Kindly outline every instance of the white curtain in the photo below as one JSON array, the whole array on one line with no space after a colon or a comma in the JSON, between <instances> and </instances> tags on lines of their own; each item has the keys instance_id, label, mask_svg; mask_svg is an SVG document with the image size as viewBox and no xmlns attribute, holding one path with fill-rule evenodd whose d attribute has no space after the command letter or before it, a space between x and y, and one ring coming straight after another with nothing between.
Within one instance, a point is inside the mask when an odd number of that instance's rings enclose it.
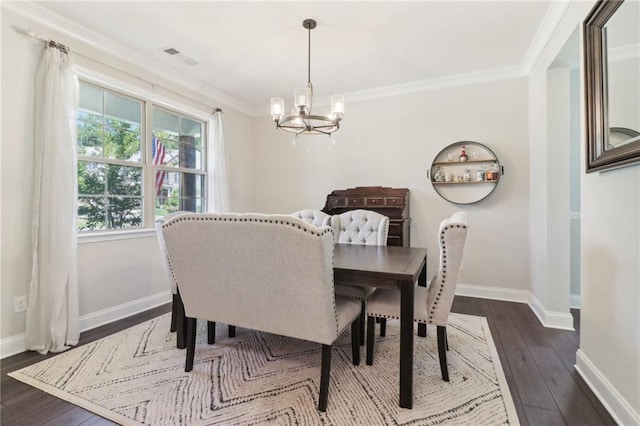
<instances>
[{"instance_id":1,"label":"white curtain","mask_svg":"<svg viewBox=\"0 0 640 426\"><path fill-rule=\"evenodd\" d=\"M209 211L216 213L224 213L229 212L229 197L227 167L227 161L224 138L223 113L221 110L217 110L214 114L209 124L209 132L210 150L208 164L208 168L211 178L209 179L210 185L210 196Z\"/></svg>"},{"instance_id":2,"label":"white curtain","mask_svg":"<svg viewBox=\"0 0 640 426\"><path fill-rule=\"evenodd\" d=\"M26 348L44 353L62 351L78 343L79 331L77 280L77 232L76 227L77 205L77 179L75 119L76 107L77 80L71 68L72 64L69 55L50 43L45 50L36 78L35 151L35 189L33 203L32 238L32 274L29 293L25 338Z\"/></svg>"}]
</instances>

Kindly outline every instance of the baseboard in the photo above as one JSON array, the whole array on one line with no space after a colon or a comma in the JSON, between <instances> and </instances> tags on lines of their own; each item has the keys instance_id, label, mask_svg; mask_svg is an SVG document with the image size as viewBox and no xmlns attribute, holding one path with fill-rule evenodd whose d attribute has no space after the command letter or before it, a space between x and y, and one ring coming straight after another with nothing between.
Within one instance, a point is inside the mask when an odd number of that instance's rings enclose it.
<instances>
[{"instance_id":1,"label":"baseboard","mask_svg":"<svg viewBox=\"0 0 640 426\"><path fill-rule=\"evenodd\" d=\"M527 290L514 289L498 287L480 286L479 285L465 284L458 283L456 287L456 295L479 298L506 301L524 303L528 303L530 292Z\"/></svg>"},{"instance_id":2,"label":"baseboard","mask_svg":"<svg viewBox=\"0 0 640 426\"><path fill-rule=\"evenodd\" d=\"M139 299L86 315L80 317L80 331L86 331L136 314L167 303L171 302L172 298L171 290L167 291Z\"/></svg>"},{"instance_id":3,"label":"baseboard","mask_svg":"<svg viewBox=\"0 0 640 426\"><path fill-rule=\"evenodd\" d=\"M171 290L132 301L93 313L79 317L79 330L83 332L136 314L170 302L172 298ZM0 340L0 359L8 357L25 351L25 337L23 333L5 338Z\"/></svg>"},{"instance_id":4,"label":"baseboard","mask_svg":"<svg viewBox=\"0 0 640 426\"><path fill-rule=\"evenodd\" d=\"M573 330L573 316L569 313L555 312L545 310L542 304L530 291L526 290L497 287L493 287L459 283L456 288L456 295L471 297L505 301L520 303L527 303L545 327L569 330Z\"/></svg>"},{"instance_id":5,"label":"baseboard","mask_svg":"<svg viewBox=\"0 0 640 426\"><path fill-rule=\"evenodd\" d=\"M580 349L577 350L576 357L576 363L575 368L610 414L618 425L640 425L640 413L636 412L628 402L619 393Z\"/></svg>"},{"instance_id":6,"label":"baseboard","mask_svg":"<svg viewBox=\"0 0 640 426\"><path fill-rule=\"evenodd\" d=\"M25 343L25 337L23 333L21 334L12 336L0 340L0 359L1 359L24 352L26 344Z\"/></svg>"},{"instance_id":7,"label":"baseboard","mask_svg":"<svg viewBox=\"0 0 640 426\"><path fill-rule=\"evenodd\" d=\"M573 316L569 313L547 311L544 306L536 296L530 293L529 305L544 327L568 330L574 330L573 323Z\"/></svg>"}]
</instances>

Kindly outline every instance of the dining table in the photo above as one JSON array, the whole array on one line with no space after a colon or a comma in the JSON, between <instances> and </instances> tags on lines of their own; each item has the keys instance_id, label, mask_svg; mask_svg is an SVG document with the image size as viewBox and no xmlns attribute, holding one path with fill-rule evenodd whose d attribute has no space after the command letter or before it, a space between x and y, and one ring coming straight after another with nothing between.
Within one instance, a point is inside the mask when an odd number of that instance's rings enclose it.
<instances>
[{"instance_id":1,"label":"dining table","mask_svg":"<svg viewBox=\"0 0 640 426\"><path fill-rule=\"evenodd\" d=\"M399 379L399 405L403 408L412 408L413 403L414 315L414 289L416 284L426 286L426 271L427 249L415 247L383 246L366 245L336 244L334 248L334 283L381 288L394 288L401 292L400 336ZM418 336L426 336L426 324L418 324Z\"/></svg>"}]
</instances>

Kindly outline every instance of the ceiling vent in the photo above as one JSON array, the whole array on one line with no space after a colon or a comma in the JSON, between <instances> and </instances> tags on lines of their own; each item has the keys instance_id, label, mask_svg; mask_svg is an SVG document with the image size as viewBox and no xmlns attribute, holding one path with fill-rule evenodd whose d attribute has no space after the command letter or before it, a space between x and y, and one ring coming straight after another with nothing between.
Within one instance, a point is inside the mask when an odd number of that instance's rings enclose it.
<instances>
[{"instance_id":1,"label":"ceiling vent","mask_svg":"<svg viewBox=\"0 0 640 426\"><path fill-rule=\"evenodd\" d=\"M188 65L193 66L197 65L198 61L184 54L178 50L172 47L168 47L167 48L163 48L159 49L161 50L165 53L175 58Z\"/></svg>"}]
</instances>

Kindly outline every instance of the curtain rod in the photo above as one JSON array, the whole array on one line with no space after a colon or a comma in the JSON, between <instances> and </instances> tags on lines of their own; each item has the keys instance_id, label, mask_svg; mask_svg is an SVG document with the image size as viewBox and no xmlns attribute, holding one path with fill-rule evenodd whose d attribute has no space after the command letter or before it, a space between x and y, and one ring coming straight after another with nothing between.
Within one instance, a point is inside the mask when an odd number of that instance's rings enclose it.
<instances>
[{"instance_id":1,"label":"curtain rod","mask_svg":"<svg viewBox=\"0 0 640 426\"><path fill-rule=\"evenodd\" d=\"M126 71L121 70L109 64L100 61L72 50L67 46L57 42L45 38L41 36L33 30L14 27L17 32L28 37L36 39L45 42L47 46L59 49L65 54L72 53L79 56L110 68L116 71L137 79L150 85L154 88L158 87L163 90L203 106L212 110L212 116L217 112L224 112L220 107L213 107L200 101L189 98L180 93L148 80L144 78Z\"/></svg>"}]
</instances>

